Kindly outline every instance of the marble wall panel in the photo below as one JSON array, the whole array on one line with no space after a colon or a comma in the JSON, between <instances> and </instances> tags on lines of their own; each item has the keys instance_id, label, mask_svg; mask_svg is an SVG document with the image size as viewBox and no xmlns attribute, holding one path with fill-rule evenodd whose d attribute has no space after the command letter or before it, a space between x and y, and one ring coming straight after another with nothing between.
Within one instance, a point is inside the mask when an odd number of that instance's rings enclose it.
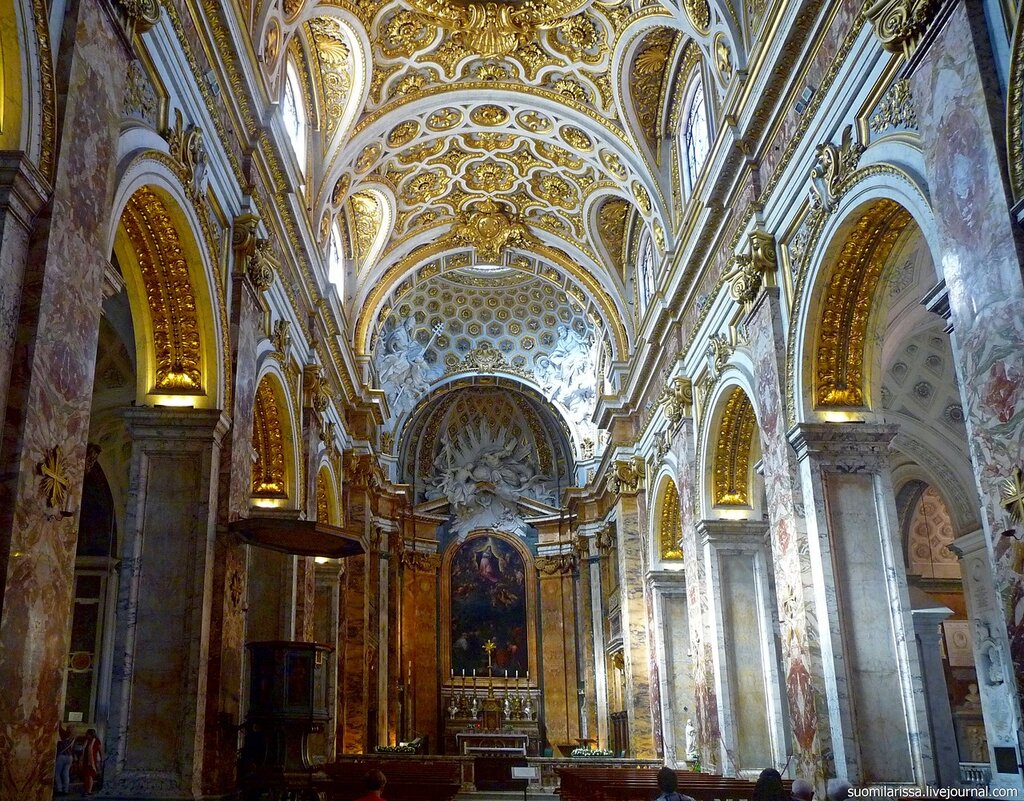
<instances>
[{"instance_id":1,"label":"marble wall panel","mask_svg":"<svg viewBox=\"0 0 1024 801\"><path fill-rule=\"evenodd\" d=\"M667 673L667 696L664 700L665 706L670 709L674 749L673 753L666 753L666 757L681 766L686 759L686 722L694 715L694 680L690 657L689 626L686 596L682 593L663 593L662 598L662 624L665 635L666 649L664 669Z\"/></svg>"},{"instance_id":2,"label":"marble wall panel","mask_svg":"<svg viewBox=\"0 0 1024 801\"><path fill-rule=\"evenodd\" d=\"M341 639L344 644L343 662L339 666L339 702L341 706L338 718L339 753L363 753L366 747L368 715L367 626L367 611L366 596L368 555L351 557L346 560L346 570L343 580Z\"/></svg>"},{"instance_id":3,"label":"marble wall panel","mask_svg":"<svg viewBox=\"0 0 1024 801\"><path fill-rule=\"evenodd\" d=\"M733 770L758 770L773 763L768 717L768 702L762 652L764 645L759 624L760 616L757 600L755 568L753 553L723 553L719 555L724 643L724 656L728 664L729 691L736 752L730 756Z\"/></svg>"},{"instance_id":4,"label":"marble wall panel","mask_svg":"<svg viewBox=\"0 0 1024 801\"><path fill-rule=\"evenodd\" d=\"M672 449L680 466L679 480L677 486L680 493L680 505L690 649L694 692L694 721L703 763L710 768L718 768L720 731L713 659L713 643L708 636L709 606L706 590L706 570L697 530L699 495L702 478L698 475L695 459L695 433L692 419L686 418L677 429L672 444Z\"/></svg>"},{"instance_id":5,"label":"marble wall panel","mask_svg":"<svg viewBox=\"0 0 1024 801\"><path fill-rule=\"evenodd\" d=\"M921 59L912 79L913 96L920 99L918 117L941 254L937 261L948 288L956 358L973 465L981 495L985 527L995 558L996 589L1003 609L1015 681L1020 686L1024 675L1024 548L1012 539L993 536L1011 524L1000 504L1002 483L1016 466L1024 463L1024 287L1021 270L1020 230L1013 221L1006 179L1002 132L993 127L1003 116L987 55L988 41L981 7L959 1Z\"/></svg>"},{"instance_id":6,"label":"marble wall panel","mask_svg":"<svg viewBox=\"0 0 1024 801\"><path fill-rule=\"evenodd\" d=\"M404 579L403 659L412 663L412 698L413 734L427 734L436 748L443 740L443 733L438 716L439 698L438 677L439 673L438 652L439 632L438 577L436 572L425 570L412 570L406 567Z\"/></svg>"},{"instance_id":7,"label":"marble wall panel","mask_svg":"<svg viewBox=\"0 0 1024 801\"><path fill-rule=\"evenodd\" d=\"M0 687L0 742L4 743L5 758L0 761L0 798L50 799L55 755L55 739L66 658L79 499L84 471L104 269L108 256L105 242L114 183L115 153L128 57L105 11L97 0L85 0L76 7L62 54L60 130L75 132L58 142L59 156L49 205L40 213L24 273L21 301L22 315L11 358L8 404L0 452ZM41 489L38 465L58 445L66 458L66 477L70 491L60 509L48 506Z\"/></svg>"},{"instance_id":8,"label":"marble wall panel","mask_svg":"<svg viewBox=\"0 0 1024 801\"><path fill-rule=\"evenodd\" d=\"M827 776L835 775L830 738L829 716L823 683L824 670L818 638L817 614L812 583L806 524L794 454L788 442L784 400L784 341L781 331L781 310L777 291L771 290L764 293L746 321L753 354L756 403L761 439L764 482L770 525L771 540L780 628L785 692L788 702L796 774L822 785Z\"/></svg>"},{"instance_id":9,"label":"marble wall panel","mask_svg":"<svg viewBox=\"0 0 1024 801\"><path fill-rule=\"evenodd\" d=\"M906 715L898 676L900 672L890 606L890 598L874 503L873 477L868 474L829 473L826 478L831 542L839 607L846 625L842 626L851 705L863 780L868 782L905 781L914 774ZM886 731L885 739L876 737L879 731Z\"/></svg>"},{"instance_id":10,"label":"marble wall panel","mask_svg":"<svg viewBox=\"0 0 1024 801\"><path fill-rule=\"evenodd\" d=\"M544 723L548 743L557 748L575 747L576 739L580 736L577 691L576 648L576 623L574 610L573 581L571 573L556 572L552 575L540 575L538 595L541 621L540 642L543 676Z\"/></svg>"}]
</instances>

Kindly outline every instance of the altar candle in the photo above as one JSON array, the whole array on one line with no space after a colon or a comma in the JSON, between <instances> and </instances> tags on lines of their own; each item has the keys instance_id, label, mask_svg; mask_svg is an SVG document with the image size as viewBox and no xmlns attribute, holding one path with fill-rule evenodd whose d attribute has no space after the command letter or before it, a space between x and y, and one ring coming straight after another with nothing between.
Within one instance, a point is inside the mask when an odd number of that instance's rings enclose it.
<instances>
[{"instance_id":1,"label":"altar candle","mask_svg":"<svg viewBox=\"0 0 1024 801\"><path fill-rule=\"evenodd\" d=\"M515 673L515 677L518 681L519 676L519 672L518 669L516 669Z\"/></svg>"}]
</instances>

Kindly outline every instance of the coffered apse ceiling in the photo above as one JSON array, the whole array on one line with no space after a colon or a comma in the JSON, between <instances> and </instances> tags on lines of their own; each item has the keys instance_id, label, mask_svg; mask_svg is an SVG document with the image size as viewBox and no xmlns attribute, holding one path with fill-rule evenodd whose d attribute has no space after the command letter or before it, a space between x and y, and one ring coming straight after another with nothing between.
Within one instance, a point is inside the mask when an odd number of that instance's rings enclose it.
<instances>
[{"instance_id":1,"label":"coffered apse ceiling","mask_svg":"<svg viewBox=\"0 0 1024 801\"><path fill-rule=\"evenodd\" d=\"M518 377L560 404L566 391L554 388L563 361L578 371L583 350L590 383L587 405L592 409L598 371L629 356L639 318L631 270L641 240L648 236L660 255L674 247L685 197L678 132L686 91L698 74L711 109L727 91L763 18L765 0L533 0L485 2L474 0L242 0L241 5L272 100L283 97L289 62L301 85L309 134L303 191L310 221L326 253L333 247L344 274L341 291L354 352L368 358L367 380L385 391L396 424L420 396L462 369Z\"/></svg>"}]
</instances>

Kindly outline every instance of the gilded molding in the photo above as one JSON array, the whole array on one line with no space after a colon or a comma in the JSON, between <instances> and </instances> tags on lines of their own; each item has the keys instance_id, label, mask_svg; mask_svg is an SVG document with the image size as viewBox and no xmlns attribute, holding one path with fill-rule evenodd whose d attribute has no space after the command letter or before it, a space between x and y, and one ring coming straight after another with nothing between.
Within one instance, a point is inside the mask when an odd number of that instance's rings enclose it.
<instances>
[{"instance_id":1,"label":"gilded molding","mask_svg":"<svg viewBox=\"0 0 1024 801\"><path fill-rule=\"evenodd\" d=\"M869 126L873 133L879 134L889 129L898 129L917 130L918 122L917 113L909 79L902 78L893 82L882 98L875 113L870 117Z\"/></svg>"},{"instance_id":2,"label":"gilded molding","mask_svg":"<svg viewBox=\"0 0 1024 801\"><path fill-rule=\"evenodd\" d=\"M264 376L257 389L254 405L253 436L253 446L256 458L253 468L251 487L253 496L264 498L287 498L284 443L277 397L270 376Z\"/></svg>"},{"instance_id":3,"label":"gilded molding","mask_svg":"<svg viewBox=\"0 0 1024 801\"><path fill-rule=\"evenodd\" d=\"M713 501L715 506L749 506L751 498L749 472L752 439L756 421L754 409L748 397L740 387L734 387L727 399L720 423L713 464Z\"/></svg>"},{"instance_id":4,"label":"gilded molding","mask_svg":"<svg viewBox=\"0 0 1024 801\"><path fill-rule=\"evenodd\" d=\"M1006 123L1009 175L1014 199L1019 200L1024 194L1024 25L1018 24L1015 29L1011 54Z\"/></svg>"},{"instance_id":5,"label":"gilded molding","mask_svg":"<svg viewBox=\"0 0 1024 801\"><path fill-rule=\"evenodd\" d=\"M273 283L280 266L274 253L271 242L267 239L257 239L253 246L251 253L246 257L246 273L258 292L265 293Z\"/></svg>"},{"instance_id":6,"label":"gilded molding","mask_svg":"<svg viewBox=\"0 0 1024 801\"><path fill-rule=\"evenodd\" d=\"M158 0L114 0L113 4L116 15L124 27L129 38L136 34L140 35L148 31L159 21L161 6Z\"/></svg>"},{"instance_id":7,"label":"gilded molding","mask_svg":"<svg viewBox=\"0 0 1024 801\"><path fill-rule=\"evenodd\" d=\"M578 568L575 553L565 553L548 556L540 556L535 559L535 565L540 578L551 577L571 577Z\"/></svg>"},{"instance_id":8,"label":"gilded molding","mask_svg":"<svg viewBox=\"0 0 1024 801\"><path fill-rule=\"evenodd\" d=\"M875 202L858 220L846 240L825 286L818 337L815 349L815 377L814 398L817 406L863 406L866 402L865 369L865 341L876 288L893 246L912 220L911 215L896 202L883 199Z\"/></svg>"},{"instance_id":9,"label":"gilded molding","mask_svg":"<svg viewBox=\"0 0 1024 801\"><path fill-rule=\"evenodd\" d=\"M122 222L137 257L153 329L153 343L156 380L153 391L204 394L200 329L196 298L179 234L162 199L147 187L142 187L131 197L122 216Z\"/></svg>"},{"instance_id":10,"label":"gilded molding","mask_svg":"<svg viewBox=\"0 0 1024 801\"><path fill-rule=\"evenodd\" d=\"M326 485L329 475L326 470L322 469L317 473L316 498L317 521L324 523L331 524L329 498Z\"/></svg>"}]
</instances>

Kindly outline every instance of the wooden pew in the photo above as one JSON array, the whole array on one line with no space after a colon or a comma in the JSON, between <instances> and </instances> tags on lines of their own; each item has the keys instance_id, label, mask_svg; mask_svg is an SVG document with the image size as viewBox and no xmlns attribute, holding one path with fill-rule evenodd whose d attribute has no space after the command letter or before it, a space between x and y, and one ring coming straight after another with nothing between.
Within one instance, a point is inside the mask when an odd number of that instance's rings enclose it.
<instances>
[{"instance_id":1,"label":"wooden pew","mask_svg":"<svg viewBox=\"0 0 1024 801\"><path fill-rule=\"evenodd\" d=\"M387 782L382 794L386 801L452 801L462 787L459 762L434 760L421 757L383 757L379 755L368 755L364 758L333 762L322 767L327 779L323 784L326 801L353 801L365 794L364 779L366 773L371 770L379 770L385 775Z\"/></svg>"},{"instance_id":2,"label":"wooden pew","mask_svg":"<svg viewBox=\"0 0 1024 801\"><path fill-rule=\"evenodd\" d=\"M649 768L595 768L583 766L577 768L559 768L560 792L564 801L651 801L661 793L657 783L657 770ZM678 790L681 794L692 796L697 801L748 801L752 797L754 781L677 770ZM785 781L786 790L791 789L791 782Z\"/></svg>"}]
</instances>

